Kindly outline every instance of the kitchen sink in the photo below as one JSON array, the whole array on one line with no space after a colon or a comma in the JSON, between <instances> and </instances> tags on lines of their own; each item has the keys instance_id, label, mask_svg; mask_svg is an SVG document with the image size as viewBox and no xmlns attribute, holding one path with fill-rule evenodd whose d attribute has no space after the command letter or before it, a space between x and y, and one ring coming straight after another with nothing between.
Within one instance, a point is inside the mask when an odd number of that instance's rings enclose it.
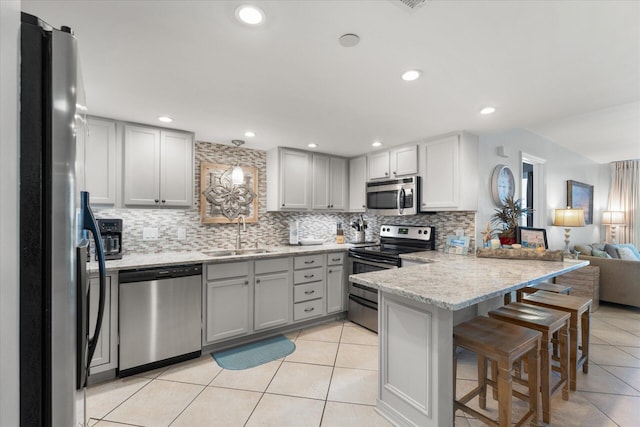
<instances>
[{"instance_id":1,"label":"kitchen sink","mask_svg":"<svg viewBox=\"0 0 640 427\"><path fill-rule=\"evenodd\" d=\"M231 250L223 250L207 251L203 251L203 255L204 254L211 257L223 257L239 255L261 254L271 252L267 249L263 248L245 248L247 249Z\"/></svg>"}]
</instances>

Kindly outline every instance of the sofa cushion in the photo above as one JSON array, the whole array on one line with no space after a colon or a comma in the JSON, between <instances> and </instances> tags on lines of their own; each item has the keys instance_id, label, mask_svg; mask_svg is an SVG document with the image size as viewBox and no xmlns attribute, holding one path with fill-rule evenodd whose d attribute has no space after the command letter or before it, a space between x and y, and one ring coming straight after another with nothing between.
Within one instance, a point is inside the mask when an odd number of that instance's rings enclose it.
<instances>
[{"instance_id":1,"label":"sofa cushion","mask_svg":"<svg viewBox=\"0 0 640 427\"><path fill-rule=\"evenodd\" d=\"M591 256L592 254L592 250L591 246L587 245L575 245L574 248L576 250L582 254L584 255Z\"/></svg>"},{"instance_id":2,"label":"sofa cushion","mask_svg":"<svg viewBox=\"0 0 640 427\"><path fill-rule=\"evenodd\" d=\"M640 261L640 259L636 257L634 253L629 248L625 247L620 247L622 248L617 248L617 252L618 254L620 259L634 261Z\"/></svg>"},{"instance_id":3,"label":"sofa cushion","mask_svg":"<svg viewBox=\"0 0 640 427\"><path fill-rule=\"evenodd\" d=\"M593 248L591 249L596 249L601 251L605 251L604 250L606 243L594 243L590 245Z\"/></svg>"},{"instance_id":4,"label":"sofa cushion","mask_svg":"<svg viewBox=\"0 0 640 427\"><path fill-rule=\"evenodd\" d=\"M603 250L611 256L611 258L618 259L619 259L618 252L617 254L617 249L615 246L608 244L606 244Z\"/></svg>"},{"instance_id":5,"label":"sofa cushion","mask_svg":"<svg viewBox=\"0 0 640 427\"><path fill-rule=\"evenodd\" d=\"M628 248L635 256L637 260L640 260L640 251L632 244L627 243L625 244L618 244L614 246L617 248Z\"/></svg>"},{"instance_id":6,"label":"sofa cushion","mask_svg":"<svg viewBox=\"0 0 640 427\"><path fill-rule=\"evenodd\" d=\"M595 249L593 249L592 252L592 256L597 257L611 259L612 257L606 252L601 250Z\"/></svg>"}]
</instances>

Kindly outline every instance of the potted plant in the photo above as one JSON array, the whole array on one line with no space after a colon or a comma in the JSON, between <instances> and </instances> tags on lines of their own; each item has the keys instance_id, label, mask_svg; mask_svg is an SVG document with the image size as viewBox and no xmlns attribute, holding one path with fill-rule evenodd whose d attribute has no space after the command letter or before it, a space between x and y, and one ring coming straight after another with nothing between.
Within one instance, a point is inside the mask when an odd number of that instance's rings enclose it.
<instances>
[{"instance_id":1,"label":"potted plant","mask_svg":"<svg viewBox=\"0 0 640 427\"><path fill-rule=\"evenodd\" d=\"M491 222L501 227L498 236L502 245L510 245L516 243L516 231L521 217L533 212L531 208L522 207L522 200L520 199L515 200L512 196L508 196L501 207L495 210L495 212L491 218Z\"/></svg>"}]
</instances>

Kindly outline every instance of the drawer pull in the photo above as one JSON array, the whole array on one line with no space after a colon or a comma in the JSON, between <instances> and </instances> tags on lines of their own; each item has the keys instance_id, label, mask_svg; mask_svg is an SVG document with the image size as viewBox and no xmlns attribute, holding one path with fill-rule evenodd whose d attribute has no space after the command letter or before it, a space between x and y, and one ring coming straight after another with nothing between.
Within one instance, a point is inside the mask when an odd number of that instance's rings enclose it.
<instances>
[{"instance_id":1,"label":"drawer pull","mask_svg":"<svg viewBox=\"0 0 640 427\"><path fill-rule=\"evenodd\" d=\"M332 261L337 262L337 261L341 261L341 258L332 258Z\"/></svg>"},{"instance_id":2,"label":"drawer pull","mask_svg":"<svg viewBox=\"0 0 640 427\"><path fill-rule=\"evenodd\" d=\"M304 264L312 264L316 261L314 260L307 260L309 261L304 261Z\"/></svg>"},{"instance_id":3,"label":"drawer pull","mask_svg":"<svg viewBox=\"0 0 640 427\"><path fill-rule=\"evenodd\" d=\"M332 273L332 270L330 269L329 268L328 273Z\"/></svg>"},{"instance_id":4,"label":"drawer pull","mask_svg":"<svg viewBox=\"0 0 640 427\"><path fill-rule=\"evenodd\" d=\"M314 291L316 290L310 290L312 291L307 291L303 292L307 295L310 295L316 292Z\"/></svg>"},{"instance_id":5,"label":"drawer pull","mask_svg":"<svg viewBox=\"0 0 640 427\"><path fill-rule=\"evenodd\" d=\"M313 274L309 274L311 275L304 275L304 278L312 278L316 275Z\"/></svg>"},{"instance_id":6,"label":"drawer pull","mask_svg":"<svg viewBox=\"0 0 640 427\"><path fill-rule=\"evenodd\" d=\"M307 308L303 311L306 313L309 313L313 311L314 311L314 307L309 307L311 308Z\"/></svg>"}]
</instances>

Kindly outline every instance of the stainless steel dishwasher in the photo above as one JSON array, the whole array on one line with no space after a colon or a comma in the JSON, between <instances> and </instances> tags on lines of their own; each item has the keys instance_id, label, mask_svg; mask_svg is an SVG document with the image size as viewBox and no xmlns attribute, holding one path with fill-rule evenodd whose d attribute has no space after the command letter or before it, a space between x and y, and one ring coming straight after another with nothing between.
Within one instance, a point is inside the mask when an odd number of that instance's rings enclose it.
<instances>
[{"instance_id":1,"label":"stainless steel dishwasher","mask_svg":"<svg viewBox=\"0 0 640 427\"><path fill-rule=\"evenodd\" d=\"M166 267L120 271L119 279L119 376L124 377L184 360L197 357L201 354L201 313L202 265L175 265Z\"/></svg>"}]
</instances>

